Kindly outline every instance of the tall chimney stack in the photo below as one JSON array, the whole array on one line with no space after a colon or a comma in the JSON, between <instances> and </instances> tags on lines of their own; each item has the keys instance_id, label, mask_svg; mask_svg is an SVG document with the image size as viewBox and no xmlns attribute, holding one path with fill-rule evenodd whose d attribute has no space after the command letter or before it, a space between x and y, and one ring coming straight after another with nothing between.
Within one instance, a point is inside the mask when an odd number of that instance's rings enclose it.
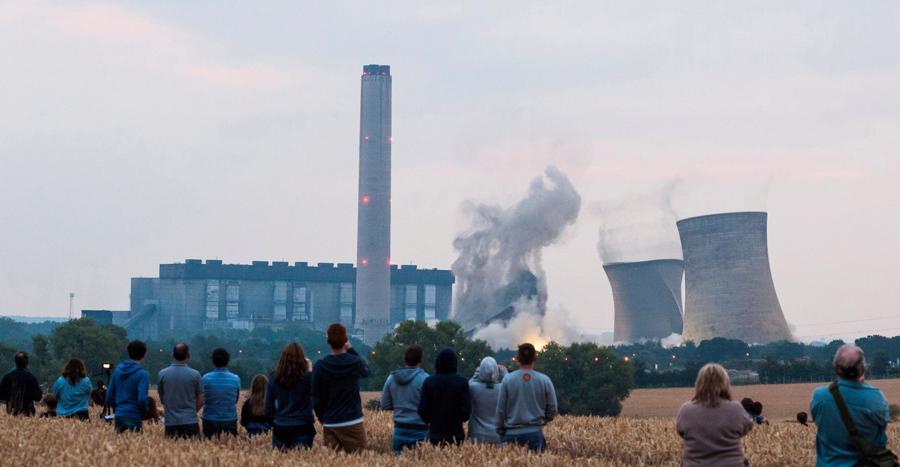
<instances>
[{"instance_id":1,"label":"tall chimney stack","mask_svg":"<svg viewBox=\"0 0 900 467\"><path fill-rule=\"evenodd\" d=\"M391 166L391 81L390 65L364 65L361 83L358 219L356 288L356 331L362 333L363 342L371 344L382 338L390 329L390 260Z\"/></svg>"}]
</instances>

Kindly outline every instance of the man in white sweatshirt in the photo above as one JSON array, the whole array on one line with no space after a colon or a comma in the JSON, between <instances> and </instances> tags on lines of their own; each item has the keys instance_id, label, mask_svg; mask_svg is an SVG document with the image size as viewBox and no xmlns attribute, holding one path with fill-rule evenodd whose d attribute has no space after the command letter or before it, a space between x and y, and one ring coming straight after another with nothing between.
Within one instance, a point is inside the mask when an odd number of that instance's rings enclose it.
<instances>
[{"instance_id":1,"label":"man in white sweatshirt","mask_svg":"<svg viewBox=\"0 0 900 467\"><path fill-rule=\"evenodd\" d=\"M509 374L505 377L501 386L497 408L497 431L504 443L527 446L532 452L543 452L546 448L546 442L542 430L543 426L554 418L558 413L557 399L554 386L548 376L533 370L538 353L531 343L523 343L518 348L517 360L520 365L520 369Z\"/></svg>"}]
</instances>

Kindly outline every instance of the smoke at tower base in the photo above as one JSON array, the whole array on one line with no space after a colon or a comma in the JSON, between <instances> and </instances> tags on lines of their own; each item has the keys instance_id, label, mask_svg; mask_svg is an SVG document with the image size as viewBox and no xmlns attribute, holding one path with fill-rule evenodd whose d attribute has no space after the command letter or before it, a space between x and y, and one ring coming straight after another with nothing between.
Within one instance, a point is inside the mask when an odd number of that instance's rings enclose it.
<instances>
[{"instance_id":1,"label":"smoke at tower base","mask_svg":"<svg viewBox=\"0 0 900 467\"><path fill-rule=\"evenodd\" d=\"M454 247L460 254L452 266L456 282L453 318L469 333L493 324L493 328L507 329L521 311L527 309L528 315L537 317L531 328L540 327L546 308L548 293L542 262L542 252L544 248L555 243L566 228L577 220L581 205L581 198L565 174L551 165L543 174L532 181L526 196L510 207L469 202L467 206L472 213L472 225L469 231L455 238ZM527 337L519 335L509 337L514 341Z\"/></svg>"}]
</instances>

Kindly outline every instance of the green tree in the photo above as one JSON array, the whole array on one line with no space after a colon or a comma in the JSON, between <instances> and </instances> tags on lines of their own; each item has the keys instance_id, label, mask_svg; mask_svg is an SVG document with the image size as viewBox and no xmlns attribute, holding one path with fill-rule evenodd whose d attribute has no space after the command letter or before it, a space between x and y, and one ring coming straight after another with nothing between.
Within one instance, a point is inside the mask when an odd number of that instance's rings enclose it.
<instances>
[{"instance_id":1,"label":"green tree","mask_svg":"<svg viewBox=\"0 0 900 467\"><path fill-rule=\"evenodd\" d=\"M888 367L889 363L888 357L886 352L882 351L876 351L873 357L871 368L872 376L875 377L884 377L887 372Z\"/></svg>"},{"instance_id":2,"label":"green tree","mask_svg":"<svg viewBox=\"0 0 900 467\"><path fill-rule=\"evenodd\" d=\"M451 321L440 322L433 328L423 321L408 320L401 323L391 334L387 335L372 348L369 357L371 371L369 388L373 390L380 389L390 372L403 365L403 355L407 346L418 343L424 349L425 357L422 366L424 370L430 374L434 374L434 360L440 350L447 348L455 349L459 357L458 373L467 378L472 375L483 357L493 355L493 351L485 341L467 339L460 325Z\"/></svg>"},{"instance_id":3,"label":"green tree","mask_svg":"<svg viewBox=\"0 0 900 467\"><path fill-rule=\"evenodd\" d=\"M79 358L84 361L89 375L99 372L103 362L115 363L124 357L128 340L126 332L123 328L113 325L99 324L88 318L82 318L65 323L55 328L50 337L50 345L57 372L61 371L65 362L72 358Z\"/></svg>"},{"instance_id":4,"label":"green tree","mask_svg":"<svg viewBox=\"0 0 900 467\"><path fill-rule=\"evenodd\" d=\"M627 398L634 385L634 367L610 349L591 343L573 344L567 348L552 341L544 347L538 358L536 368L551 378L556 389L560 412L575 415L617 416L622 410L622 401Z\"/></svg>"}]
</instances>

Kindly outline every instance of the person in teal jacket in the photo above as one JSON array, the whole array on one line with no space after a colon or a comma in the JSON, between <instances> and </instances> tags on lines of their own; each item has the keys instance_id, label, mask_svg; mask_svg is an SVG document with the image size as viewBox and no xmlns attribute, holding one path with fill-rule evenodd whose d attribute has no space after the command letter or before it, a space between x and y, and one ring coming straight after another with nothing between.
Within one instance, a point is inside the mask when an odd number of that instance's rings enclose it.
<instances>
[{"instance_id":1,"label":"person in teal jacket","mask_svg":"<svg viewBox=\"0 0 900 467\"><path fill-rule=\"evenodd\" d=\"M838 349L833 362L840 394L844 400L851 417L859 432L869 443L880 446L887 445L887 426L890 419L888 404L883 392L865 382L866 364L863 350L852 344L846 344ZM840 412L828 386L823 386L814 391L811 403L811 413L817 428L816 443L817 467L853 467L860 462L860 455L855 449L841 417Z\"/></svg>"},{"instance_id":2,"label":"person in teal jacket","mask_svg":"<svg viewBox=\"0 0 900 467\"><path fill-rule=\"evenodd\" d=\"M76 357L68 361L61 376L57 378L51 389L50 393L56 397L58 404L56 412L58 416L83 420L89 420L89 399L92 388L91 380L86 377L86 370L84 362Z\"/></svg>"}]
</instances>

